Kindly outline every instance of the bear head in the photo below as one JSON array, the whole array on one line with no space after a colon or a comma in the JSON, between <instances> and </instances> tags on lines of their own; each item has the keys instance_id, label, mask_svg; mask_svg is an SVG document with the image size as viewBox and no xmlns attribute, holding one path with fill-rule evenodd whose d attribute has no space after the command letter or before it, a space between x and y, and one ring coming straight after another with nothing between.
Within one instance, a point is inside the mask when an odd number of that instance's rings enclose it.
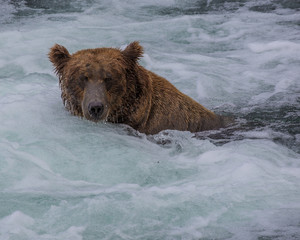
<instances>
[{"instance_id":1,"label":"bear head","mask_svg":"<svg viewBox=\"0 0 300 240\"><path fill-rule=\"evenodd\" d=\"M151 101L151 82L148 81L147 72L142 70L138 63L138 59L143 55L143 49L138 42L132 42L123 50L115 48L101 48L81 50L71 55L65 47L57 44L52 47L49 53L49 60L53 63L56 72L59 77L59 81L62 92L62 99L67 109L73 114L97 122L101 120L112 122L126 123L131 125L138 124L142 120L141 116L147 112L148 105Z\"/></svg>"}]
</instances>

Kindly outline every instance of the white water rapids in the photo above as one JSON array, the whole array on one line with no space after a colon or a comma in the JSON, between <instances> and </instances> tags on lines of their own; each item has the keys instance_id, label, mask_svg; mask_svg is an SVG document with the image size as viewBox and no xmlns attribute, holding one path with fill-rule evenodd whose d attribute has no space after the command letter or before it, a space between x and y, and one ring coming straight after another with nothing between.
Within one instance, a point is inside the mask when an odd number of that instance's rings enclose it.
<instances>
[{"instance_id":1,"label":"white water rapids","mask_svg":"<svg viewBox=\"0 0 300 240\"><path fill-rule=\"evenodd\" d=\"M196 0L188 1L171 0L155 1L139 0L32 1L0 0L0 240L42 240L65 239L75 240L122 239L164 240L183 239L281 240L300 239L300 7L297 1L259 0L245 1ZM56 43L64 45L71 53L85 48L108 47L123 47L137 39L146 50L140 64L166 78L179 89L210 109L219 113L233 115L237 120L237 126L227 129L194 134L188 132L168 131L152 136L135 133L122 126L101 123L97 124L70 115L63 107L57 78L47 57L48 50Z\"/></svg>"}]
</instances>

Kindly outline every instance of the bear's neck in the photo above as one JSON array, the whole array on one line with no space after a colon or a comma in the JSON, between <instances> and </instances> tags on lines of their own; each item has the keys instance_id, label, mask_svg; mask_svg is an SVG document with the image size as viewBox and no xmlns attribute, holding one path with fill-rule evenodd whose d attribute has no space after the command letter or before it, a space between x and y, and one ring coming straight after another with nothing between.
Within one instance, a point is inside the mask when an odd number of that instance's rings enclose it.
<instances>
[{"instance_id":1,"label":"bear's neck","mask_svg":"<svg viewBox=\"0 0 300 240\"><path fill-rule=\"evenodd\" d=\"M148 119L151 107L152 97L152 83L149 79L148 73L142 66L136 65L131 69L127 71L127 86L126 93L123 97L122 102L122 106L118 106L116 110L112 110L112 114L110 114L109 120L110 122L127 124L135 129L145 126Z\"/></svg>"}]
</instances>

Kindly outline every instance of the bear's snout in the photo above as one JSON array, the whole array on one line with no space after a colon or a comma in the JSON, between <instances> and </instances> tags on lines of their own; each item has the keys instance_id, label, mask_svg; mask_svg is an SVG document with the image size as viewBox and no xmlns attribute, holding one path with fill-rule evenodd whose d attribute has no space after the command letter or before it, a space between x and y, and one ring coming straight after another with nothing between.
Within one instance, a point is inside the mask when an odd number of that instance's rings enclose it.
<instances>
[{"instance_id":1,"label":"bear's snout","mask_svg":"<svg viewBox=\"0 0 300 240\"><path fill-rule=\"evenodd\" d=\"M99 120L101 117L103 113L104 109L104 105L100 102L96 102L98 101L89 103L88 108L89 115L95 120Z\"/></svg>"},{"instance_id":2,"label":"bear's snout","mask_svg":"<svg viewBox=\"0 0 300 240\"><path fill-rule=\"evenodd\" d=\"M83 96L81 104L83 115L86 119L96 122L106 119L106 118L108 114L108 104L107 100L106 91L104 88L104 84L103 83L93 82L89 82L87 85L85 90Z\"/></svg>"}]
</instances>

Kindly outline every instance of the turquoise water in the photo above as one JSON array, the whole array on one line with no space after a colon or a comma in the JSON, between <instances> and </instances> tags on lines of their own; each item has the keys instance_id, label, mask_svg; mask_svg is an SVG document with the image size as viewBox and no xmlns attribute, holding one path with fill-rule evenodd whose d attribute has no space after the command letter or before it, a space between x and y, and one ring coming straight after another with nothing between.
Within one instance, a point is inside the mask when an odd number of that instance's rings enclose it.
<instances>
[{"instance_id":1,"label":"turquoise water","mask_svg":"<svg viewBox=\"0 0 300 240\"><path fill-rule=\"evenodd\" d=\"M279 240L300 239L300 37L299 4L295 1L178 1L174 0L154 1L28 1L9 1L1 0L0 16L0 240L14 240L67 239L73 240L120 239L204 239L240 239ZM134 132L125 126L90 122L70 115L63 107L57 78L47 57L50 47L57 43L64 45L71 53L84 48L107 47L124 47L133 40L139 40L146 50L141 65L167 78L178 88L208 108L220 113L234 115L237 119L237 124L231 128L194 134L188 132L166 131L153 136L147 136Z\"/></svg>"}]
</instances>

